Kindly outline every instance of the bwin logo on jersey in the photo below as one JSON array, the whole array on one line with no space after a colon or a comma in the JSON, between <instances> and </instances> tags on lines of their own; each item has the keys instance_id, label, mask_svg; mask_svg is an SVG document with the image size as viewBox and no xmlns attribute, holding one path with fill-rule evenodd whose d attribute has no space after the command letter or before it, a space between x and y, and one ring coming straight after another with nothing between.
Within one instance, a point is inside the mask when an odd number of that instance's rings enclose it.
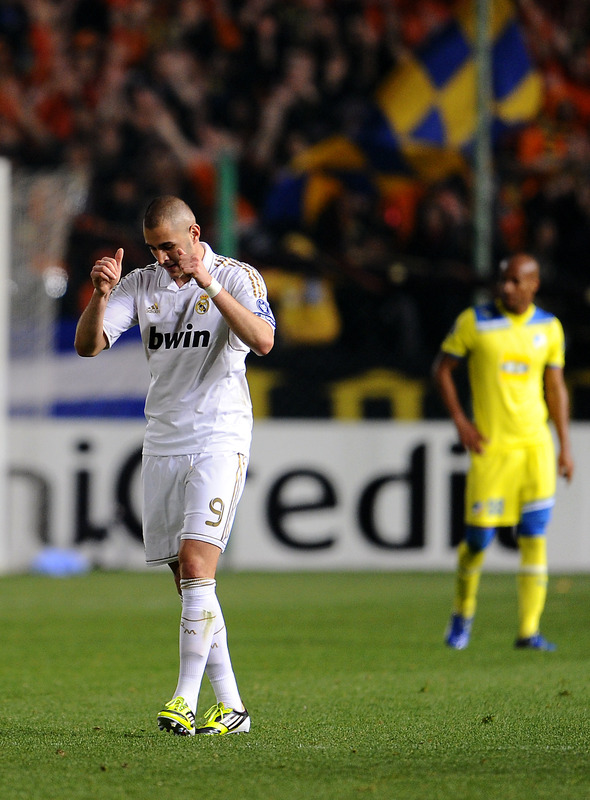
<instances>
[{"instance_id":1,"label":"bwin logo on jersey","mask_svg":"<svg viewBox=\"0 0 590 800\"><path fill-rule=\"evenodd\" d=\"M210 340L210 331L193 330L193 326L189 323L186 330L161 333L157 331L155 326L151 326L149 330L148 349L152 350L156 350L163 346L166 349L173 349L195 347L207 347Z\"/></svg>"}]
</instances>

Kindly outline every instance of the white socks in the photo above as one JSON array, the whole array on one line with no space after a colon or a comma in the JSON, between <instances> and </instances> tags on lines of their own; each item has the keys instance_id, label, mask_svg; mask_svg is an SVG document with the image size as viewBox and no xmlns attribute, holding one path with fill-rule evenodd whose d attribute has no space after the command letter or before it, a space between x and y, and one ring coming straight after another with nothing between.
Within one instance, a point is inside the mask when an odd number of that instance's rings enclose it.
<instances>
[{"instance_id":1,"label":"white socks","mask_svg":"<svg viewBox=\"0 0 590 800\"><path fill-rule=\"evenodd\" d=\"M182 596L182 612L180 624L179 645L180 659L179 680L173 697L182 696L191 709L196 712L199 693L205 668L216 695L217 702L222 702L227 706L241 711L242 707L228 651L225 624L219 603L215 593L216 581L212 579L189 579L180 581Z\"/></svg>"},{"instance_id":2,"label":"white socks","mask_svg":"<svg viewBox=\"0 0 590 800\"><path fill-rule=\"evenodd\" d=\"M212 640L210 653L206 668L206 674L210 681L218 703L223 702L226 707L241 711L243 706L239 693L230 657L227 641L227 631L221 609L218 603L218 614L216 618L216 629Z\"/></svg>"}]
</instances>

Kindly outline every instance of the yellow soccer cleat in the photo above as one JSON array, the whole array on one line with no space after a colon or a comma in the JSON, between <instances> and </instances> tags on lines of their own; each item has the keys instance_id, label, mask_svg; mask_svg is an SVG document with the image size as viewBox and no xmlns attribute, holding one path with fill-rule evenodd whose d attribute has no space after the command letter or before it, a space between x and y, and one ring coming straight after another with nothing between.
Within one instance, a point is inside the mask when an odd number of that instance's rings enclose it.
<instances>
[{"instance_id":1,"label":"yellow soccer cleat","mask_svg":"<svg viewBox=\"0 0 590 800\"><path fill-rule=\"evenodd\" d=\"M160 730L168 731L176 735L185 736L193 736L195 733L195 717L192 711L183 698L179 696L166 703L164 707L159 713L157 717L157 723Z\"/></svg>"},{"instance_id":2,"label":"yellow soccer cleat","mask_svg":"<svg viewBox=\"0 0 590 800\"><path fill-rule=\"evenodd\" d=\"M194 734L223 735L233 733L249 732L251 720L247 710L239 711L225 707L223 703L219 703L208 710L205 715L205 725L195 729Z\"/></svg>"}]
</instances>

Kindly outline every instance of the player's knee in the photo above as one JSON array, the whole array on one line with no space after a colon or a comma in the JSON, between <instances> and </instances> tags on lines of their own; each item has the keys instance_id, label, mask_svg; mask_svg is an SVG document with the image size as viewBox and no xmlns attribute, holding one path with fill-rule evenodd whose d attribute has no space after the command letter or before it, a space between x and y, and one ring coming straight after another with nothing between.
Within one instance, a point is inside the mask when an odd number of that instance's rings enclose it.
<instances>
[{"instance_id":1,"label":"player's knee","mask_svg":"<svg viewBox=\"0 0 590 800\"><path fill-rule=\"evenodd\" d=\"M183 579L204 578L209 577L206 562L202 557L194 553L190 553L180 560L180 578Z\"/></svg>"},{"instance_id":2,"label":"player's knee","mask_svg":"<svg viewBox=\"0 0 590 800\"><path fill-rule=\"evenodd\" d=\"M495 528L480 527L474 526L466 526L465 535L465 540L470 549L474 552L479 552L487 548L493 539L495 534Z\"/></svg>"},{"instance_id":3,"label":"player's knee","mask_svg":"<svg viewBox=\"0 0 590 800\"><path fill-rule=\"evenodd\" d=\"M182 580L191 579L214 579L220 550L214 546L189 538L182 538L179 553L179 561L180 577Z\"/></svg>"}]
</instances>

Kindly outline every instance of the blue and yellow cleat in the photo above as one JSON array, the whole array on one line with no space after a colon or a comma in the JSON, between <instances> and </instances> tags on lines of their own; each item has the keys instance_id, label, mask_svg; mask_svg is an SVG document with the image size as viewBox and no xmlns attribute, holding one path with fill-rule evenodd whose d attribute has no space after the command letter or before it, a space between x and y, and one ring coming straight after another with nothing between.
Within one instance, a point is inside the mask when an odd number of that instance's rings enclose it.
<instances>
[{"instance_id":1,"label":"blue and yellow cleat","mask_svg":"<svg viewBox=\"0 0 590 800\"><path fill-rule=\"evenodd\" d=\"M526 649L553 652L558 648L554 643L547 641L539 632L530 637L522 638L518 638L515 642L514 646L518 649Z\"/></svg>"},{"instance_id":2,"label":"blue and yellow cleat","mask_svg":"<svg viewBox=\"0 0 590 800\"><path fill-rule=\"evenodd\" d=\"M445 643L451 648L459 650L465 649L469 643L473 618L466 618L458 614L454 613L451 617L445 636Z\"/></svg>"},{"instance_id":3,"label":"blue and yellow cleat","mask_svg":"<svg viewBox=\"0 0 590 800\"><path fill-rule=\"evenodd\" d=\"M159 713L157 717L157 723L160 730L168 731L176 735L185 736L191 736L195 735L195 716L183 697L179 696L166 703L164 707Z\"/></svg>"},{"instance_id":4,"label":"blue and yellow cleat","mask_svg":"<svg viewBox=\"0 0 590 800\"><path fill-rule=\"evenodd\" d=\"M225 707L223 703L219 703L208 710L205 714L205 723L202 727L196 728L195 733L207 735L223 735L233 733L238 733L249 732L250 728L250 717L246 709L239 711Z\"/></svg>"}]
</instances>

